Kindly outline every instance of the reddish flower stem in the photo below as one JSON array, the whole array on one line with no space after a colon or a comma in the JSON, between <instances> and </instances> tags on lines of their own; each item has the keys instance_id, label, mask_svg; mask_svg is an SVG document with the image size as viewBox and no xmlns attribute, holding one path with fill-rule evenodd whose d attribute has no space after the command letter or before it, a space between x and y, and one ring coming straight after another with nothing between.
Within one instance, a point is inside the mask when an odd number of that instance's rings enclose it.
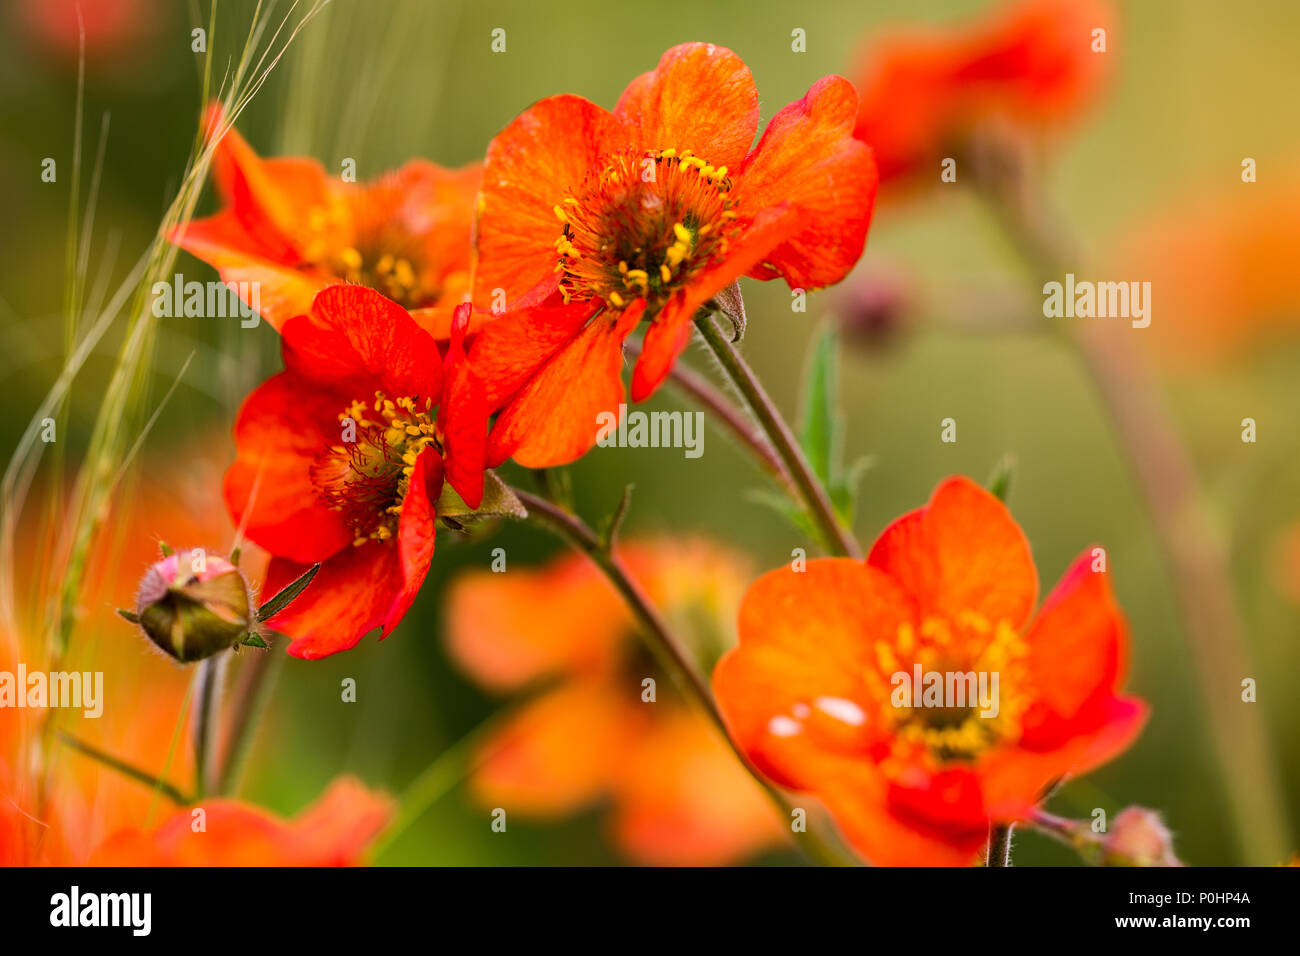
<instances>
[{"instance_id":1,"label":"reddish flower stem","mask_svg":"<svg viewBox=\"0 0 1300 956\"><path fill-rule=\"evenodd\" d=\"M855 538L841 523L826 491L814 473L793 433L757 377L728 337L717 325L713 316L706 312L697 317L696 326L730 381L750 408L762 429L784 465L807 512L823 539L823 544L831 554L862 559L862 552Z\"/></svg>"}]
</instances>

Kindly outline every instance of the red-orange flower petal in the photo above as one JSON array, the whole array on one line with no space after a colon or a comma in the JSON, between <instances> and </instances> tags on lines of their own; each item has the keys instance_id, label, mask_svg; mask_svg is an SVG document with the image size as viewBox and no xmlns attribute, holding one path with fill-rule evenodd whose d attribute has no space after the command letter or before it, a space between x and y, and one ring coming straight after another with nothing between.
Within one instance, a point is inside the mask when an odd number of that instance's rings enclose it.
<instances>
[{"instance_id":1,"label":"red-orange flower petal","mask_svg":"<svg viewBox=\"0 0 1300 956\"><path fill-rule=\"evenodd\" d=\"M539 569L511 569L508 575L487 571L461 573L452 583L446 596L448 649L454 660L479 683L494 691L514 690L547 677L608 673L633 625L622 599L603 575L595 573L585 557L576 555Z\"/></svg>"},{"instance_id":2,"label":"red-orange flower petal","mask_svg":"<svg viewBox=\"0 0 1300 956\"><path fill-rule=\"evenodd\" d=\"M196 833L190 809L180 810L152 832L129 830L116 833L97 849L91 859L92 865L119 866L343 866L357 864L368 846L393 815L393 802L387 796L371 791L352 778L342 778L334 782L318 801L293 819L287 821L240 801L218 798L204 802L205 829Z\"/></svg>"},{"instance_id":3,"label":"red-orange flower petal","mask_svg":"<svg viewBox=\"0 0 1300 956\"><path fill-rule=\"evenodd\" d=\"M699 714L680 711L655 712L652 723L624 755L626 770L615 785L616 807L611 823L614 840L629 857L643 864L677 866L722 866L781 842L783 832L773 805L712 725Z\"/></svg>"},{"instance_id":4,"label":"red-orange flower petal","mask_svg":"<svg viewBox=\"0 0 1300 956\"><path fill-rule=\"evenodd\" d=\"M511 311L482 327L469 351L469 362L484 385L486 406L494 411L518 391L560 348L569 343L590 319L593 309L589 302L578 302L567 305L545 305Z\"/></svg>"},{"instance_id":5,"label":"red-orange flower petal","mask_svg":"<svg viewBox=\"0 0 1300 956\"><path fill-rule=\"evenodd\" d=\"M1037 573L1026 538L1004 505L986 490L965 477L953 477L939 484L927 505L898 519L884 531L870 552L868 562L892 575L919 600L924 614L938 614L954 619L964 611L975 611L993 622L1006 620L1017 629L1026 622L1037 598Z\"/></svg>"},{"instance_id":6,"label":"red-orange flower petal","mask_svg":"<svg viewBox=\"0 0 1300 956\"><path fill-rule=\"evenodd\" d=\"M449 365L447 396L439 411L439 426L443 434L445 450L445 478L470 508L478 509L483 499L488 435L488 413L483 384L465 359L462 351Z\"/></svg>"},{"instance_id":7,"label":"red-orange flower petal","mask_svg":"<svg viewBox=\"0 0 1300 956\"><path fill-rule=\"evenodd\" d=\"M283 350L287 370L351 398L370 398L377 387L390 398L418 396L439 401L443 389L442 358L432 337L418 326L403 308L373 290L360 286L338 285L327 288L315 297L309 314L291 319L283 328Z\"/></svg>"},{"instance_id":8,"label":"red-orange flower petal","mask_svg":"<svg viewBox=\"0 0 1300 956\"><path fill-rule=\"evenodd\" d=\"M758 128L759 116L758 94L750 70L734 52L711 44L685 42L666 51L654 70L640 75L627 86L613 112L634 135L636 142L646 149L690 150L716 167L738 168L748 152Z\"/></svg>"},{"instance_id":9,"label":"red-orange flower petal","mask_svg":"<svg viewBox=\"0 0 1300 956\"><path fill-rule=\"evenodd\" d=\"M470 785L480 803L537 818L551 818L587 806L607 793L616 780L621 760L636 725L638 698L621 695L606 681L571 682L526 704L479 748Z\"/></svg>"},{"instance_id":10,"label":"red-orange flower petal","mask_svg":"<svg viewBox=\"0 0 1300 956\"><path fill-rule=\"evenodd\" d=\"M340 515L321 501L311 474L312 465L321 450L339 440L338 415L347 400L332 393L303 390L297 377L287 372L272 377L248 395L236 419L234 435L240 453L225 477L224 498L235 525L244 525L256 542L269 551L302 564L326 559L352 542L353 534Z\"/></svg>"},{"instance_id":11,"label":"red-orange flower petal","mask_svg":"<svg viewBox=\"0 0 1300 956\"><path fill-rule=\"evenodd\" d=\"M225 131L213 155L212 166L214 179L220 192L244 230L275 260L291 265L300 262L305 246L311 241L305 211L335 206L340 201L331 180L318 162L303 158L261 159L232 126ZM220 106L209 109L209 133L219 132L224 120Z\"/></svg>"},{"instance_id":12,"label":"red-orange flower petal","mask_svg":"<svg viewBox=\"0 0 1300 956\"><path fill-rule=\"evenodd\" d=\"M474 301L481 304L491 302L496 290L517 290L515 299L506 303L509 310L537 304L555 288L554 261L537 253L553 245L561 227L547 201L538 195L542 188L559 200L569 189L578 187L603 153L617 142L618 123L606 110L578 96L562 95L546 98L529 107L494 138L488 150L475 235Z\"/></svg>"},{"instance_id":13,"label":"red-orange flower petal","mask_svg":"<svg viewBox=\"0 0 1300 956\"><path fill-rule=\"evenodd\" d=\"M851 137L857 108L857 96L851 84L839 76L828 76L816 81L804 98L783 108L769 123L760 142L741 169L739 196L750 216L779 203L787 203L802 213L800 230L766 257L763 269L753 273L758 279L780 274L792 288L814 289L841 281L862 255L874 205L878 177L869 148Z\"/></svg>"},{"instance_id":14,"label":"red-orange flower petal","mask_svg":"<svg viewBox=\"0 0 1300 956\"><path fill-rule=\"evenodd\" d=\"M1015 0L991 16L957 28L913 28L873 38L854 80L862 100L855 134L873 148L883 181L929 169L937 180L939 158L950 155L974 126L995 115L1034 133L1073 120L1096 95L1111 65L1116 24L1110 5L1100 0ZM1093 52L1093 29L1107 30L1107 52Z\"/></svg>"},{"instance_id":15,"label":"red-orange flower petal","mask_svg":"<svg viewBox=\"0 0 1300 956\"><path fill-rule=\"evenodd\" d=\"M625 397L622 375L623 356L622 343L629 330L639 321L645 301L637 301L618 314L602 313L577 335L525 385L495 423L489 439L488 463L497 464L510 457L525 467L547 467L572 461L594 446L601 427L600 415L608 413L617 417Z\"/></svg>"}]
</instances>

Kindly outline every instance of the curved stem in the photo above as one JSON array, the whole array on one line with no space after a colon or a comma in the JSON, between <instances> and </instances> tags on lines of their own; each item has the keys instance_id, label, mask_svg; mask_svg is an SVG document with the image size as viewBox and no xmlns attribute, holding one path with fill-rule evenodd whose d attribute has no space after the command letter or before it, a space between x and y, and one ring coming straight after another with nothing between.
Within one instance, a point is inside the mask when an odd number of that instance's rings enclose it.
<instances>
[{"instance_id":1,"label":"curved stem","mask_svg":"<svg viewBox=\"0 0 1300 956\"><path fill-rule=\"evenodd\" d=\"M194 801L169 782L107 752L99 749L63 731L59 731L56 736L63 744L109 768L161 794L179 806L186 806Z\"/></svg>"},{"instance_id":2,"label":"curved stem","mask_svg":"<svg viewBox=\"0 0 1300 956\"><path fill-rule=\"evenodd\" d=\"M784 465L808 513L823 540L823 544L833 555L862 558L861 549L851 533L841 524L826 491L813 472L792 431L755 375L728 337L717 325L712 314L703 313L696 318L696 326L727 376L754 414L759 424Z\"/></svg>"},{"instance_id":3,"label":"curved stem","mask_svg":"<svg viewBox=\"0 0 1300 956\"><path fill-rule=\"evenodd\" d=\"M784 465L762 430L754 425L731 401L699 373L685 366L680 361L674 364L668 378L671 385L704 408L746 449L752 454L764 470L794 496L798 491ZM634 356L640 355L641 343L630 338L625 344L625 349Z\"/></svg>"},{"instance_id":4,"label":"curved stem","mask_svg":"<svg viewBox=\"0 0 1300 956\"><path fill-rule=\"evenodd\" d=\"M623 563L602 538L579 517L538 496L513 488L514 494L529 512L529 519L544 526L595 563L619 592L641 626L638 630L648 647L678 684L702 709L738 759L760 785L782 813L788 824L793 807L785 796L754 767L732 738L709 686L670 629ZM840 865L841 861L831 845L810 827L804 835L808 839L797 844L812 860L829 865Z\"/></svg>"},{"instance_id":5,"label":"curved stem","mask_svg":"<svg viewBox=\"0 0 1300 956\"><path fill-rule=\"evenodd\" d=\"M1237 838L1248 863L1260 865L1277 858L1278 847L1290 845L1289 828L1267 730L1256 706L1241 706L1231 688L1254 672L1231 582L1229 563L1220 537L1210 519L1192 461L1144 363L1114 331L1091 326L1068 336L1100 396L1151 516L1157 540L1173 580L1217 756L1233 810ZM1021 168L1013 175L982 182L985 197L1038 284L1076 270L1082 258L1060 223L1051 217L1028 169Z\"/></svg>"}]
</instances>

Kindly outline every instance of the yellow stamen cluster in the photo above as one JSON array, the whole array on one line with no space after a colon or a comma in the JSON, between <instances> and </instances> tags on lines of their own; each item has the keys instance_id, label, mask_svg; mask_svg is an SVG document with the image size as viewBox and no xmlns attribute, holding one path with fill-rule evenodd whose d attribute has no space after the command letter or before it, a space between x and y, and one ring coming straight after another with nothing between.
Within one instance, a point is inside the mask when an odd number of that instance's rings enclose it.
<instances>
[{"instance_id":1,"label":"yellow stamen cluster","mask_svg":"<svg viewBox=\"0 0 1300 956\"><path fill-rule=\"evenodd\" d=\"M377 391L373 401L355 400L338 416L343 441L321 453L313 468L313 478L323 501L333 509L343 512L355 535L353 545L360 546L371 540L387 540L395 536L402 509L418 455L432 443L440 452L442 447L431 398L422 401L411 397L389 398Z\"/></svg>"},{"instance_id":2,"label":"yellow stamen cluster","mask_svg":"<svg viewBox=\"0 0 1300 956\"><path fill-rule=\"evenodd\" d=\"M642 297L656 308L689 273L715 262L726 253L738 217L728 196L733 184L725 167L715 167L686 150L665 149L642 154L626 151L614 154L597 173L589 177L579 195L567 197L553 209L563 229L555 244L560 289L566 301L598 297L617 310Z\"/></svg>"},{"instance_id":3,"label":"yellow stamen cluster","mask_svg":"<svg viewBox=\"0 0 1300 956\"><path fill-rule=\"evenodd\" d=\"M331 250L337 248L343 236L350 231L350 220L346 207L340 203L313 206L307 211L305 237L302 241L301 254L308 263L320 264L329 258Z\"/></svg>"},{"instance_id":4,"label":"yellow stamen cluster","mask_svg":"<svg viewBox=\"0 0 1300 956\"><path fill-rule=\"evenodd\" d=\"M361 284L375 289L391 299L409 308L415 308L427 303L436 297L436 293L426 288L411 260L388 252L381 253L373 263L368 265L365 256L356 247L346 247L339 253L334 267L338 274L350 282Z\"/></svg>"},{"instance_id":5,"label":"yellow stamen cluster","mask_svg":"<svg viewBox=\"0 0 1300 956\"><path fill-rule=\"evenodd\" d=\"M980 674L998 676L997 716L981 716L979 700L967 700L964 707L897 707L887 704L880 709L880 720L894 731L893 759L902 767L918 749L928 753L937 764L951 760L970 760L1000 739L1013 739L1021 732L1019 720L1029 703L1025 694L1028 648L1022 636L1004 619L995 624L976 611L966 610L952 618L926 617L918 628L908 624L900 625L892 640L878 639L873 648L874 666L864 675L875 699L888 702L892 691L891 676L902 672L914 677L914 665L920 665L923 674L975 673L977 687Z\"/></svg>"}]
</instances>

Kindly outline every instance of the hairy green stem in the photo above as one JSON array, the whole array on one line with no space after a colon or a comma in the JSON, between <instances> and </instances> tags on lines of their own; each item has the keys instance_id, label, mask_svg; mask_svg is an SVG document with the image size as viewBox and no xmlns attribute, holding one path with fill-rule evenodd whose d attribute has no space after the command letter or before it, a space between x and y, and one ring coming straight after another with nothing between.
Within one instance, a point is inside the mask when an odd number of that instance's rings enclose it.
<instances>
[{"instance_id":1,"label":"hairy green stem","mask_svg":"<svg viewBox=\"0 0 1300 956\"><path fill-rule=\"evenodd\" d=\"M696 326L729 380L750 408L768 440L783 464L805 509L822 538L822 544L834 555L861 558L862 552L855 538L840 522L828 494L814 473L795 436L755 374L730 339L718 326L712 313L701 313L696 320Z\"/></svg>"}]
</instances>

